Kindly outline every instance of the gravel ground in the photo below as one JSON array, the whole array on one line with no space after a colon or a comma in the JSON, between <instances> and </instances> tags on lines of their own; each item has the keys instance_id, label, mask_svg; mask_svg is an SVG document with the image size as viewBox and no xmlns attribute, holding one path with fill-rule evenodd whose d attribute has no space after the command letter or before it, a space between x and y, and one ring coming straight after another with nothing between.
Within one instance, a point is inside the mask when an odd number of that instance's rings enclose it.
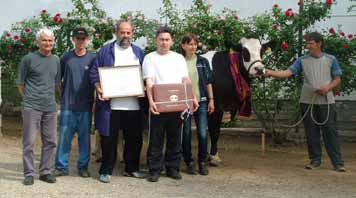
<instances>
[{"instance_id":1,"label":"gravel ground","mask_svg":"<svg viewBox=\"0 0 356 198\"><path fill-rule=\"evenodd\" d=\"M158 183L150 183L143 179L128 178L121 175L123 164L119 163L116 168L110 184L105 184L98 181L98 163L91 162L90 167L92 177L88 179L80 178L75 171L75 164L76 154L72 155L70 176L58 177L56 184L48 184L38 180L38 175L33 186L22 186L22 180L21 139L17 137L7 136L0 137L0 198L37 197L102 197L129 198L140 197L151 198L180 197L191 198L195 197L210 198L237 197L250 198L260 197L273 198L343 198L356 197L356 143L349 143L343 144L343 152L346 165L349 170L345 173L339 173L332 170L329 160L325 160L321 169L309 171L302 168L307 161L305 146L291 146L283 148L268 147L266 155L261 157L257 140L245 140L235 135L224 134L221 139L220 145L222 145L220 150L224 163L219 167L209 167L210 174L206 176L191 176L183 173L183 180L176 181L162 175ZM40 139L36 149L36 163L38 166L40 155ZM77 153L75 141L72 153ZM144 147L142 161L145 162L144 155L146 149Z\"/></svg>"}]
</instances>

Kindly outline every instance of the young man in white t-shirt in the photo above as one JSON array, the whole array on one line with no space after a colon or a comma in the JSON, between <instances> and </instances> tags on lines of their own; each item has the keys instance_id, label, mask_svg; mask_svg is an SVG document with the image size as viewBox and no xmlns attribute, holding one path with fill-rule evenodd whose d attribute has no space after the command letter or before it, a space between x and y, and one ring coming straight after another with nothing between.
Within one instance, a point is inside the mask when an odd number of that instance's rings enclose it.
<instances>
[{"instance_id":1,"label":"young man in white t-shirt","mask_svg":"<svg viewBox=\"0 0 356 198\"><path fill-rule=\"evenodd\" d=\"M150 114L150 132L148 149L147 154L147 159L149 171L148 181L153 182L157 182L159 178L163 159L162 154L165 132L167 137L166 144L165 163L167 176L177 180L181 179L182 177L179 172L179 167L181 159L181 133L182 121L180 117L180 112L160 113L158 112L152 96L152 88L153 84L187 83L191 83L188 76L187 65L183 56L170 50L173 43L173 40L171 30L167 27L160 27L156 33L156 40L157 50L145 56L143 64L143 72L146 83L147 94L149 102ZM199 106L194 95L194 102L195 110Z\"/></svg>"}]
</instances>

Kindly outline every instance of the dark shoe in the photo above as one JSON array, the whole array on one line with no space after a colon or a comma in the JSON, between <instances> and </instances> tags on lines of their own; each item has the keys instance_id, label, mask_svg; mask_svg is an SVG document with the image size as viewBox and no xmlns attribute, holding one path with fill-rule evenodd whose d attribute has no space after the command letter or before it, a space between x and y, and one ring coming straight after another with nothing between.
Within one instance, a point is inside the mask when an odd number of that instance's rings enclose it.
<instances>
[{"instance_id":1,"label":"dark shoe","mask_svg":"<svg viewBox=\"0 0 356 198\"><path fill-rule=\"evenodd\" d=\"M78 175L81 177L86 178L90 177L90 174L87 169L82 169L78 170Z\"/></svg>"},{"instance_id":2,"label":"dark shoe","mask_svg":"<svg viewBox=\"0 0 356 198\"><path fill-rule=\"evenodd\" d=\"M338 172L346 172L346 168L342 165L338 165L334 167L334 170Z\"/></svg>"},{"instance_id":3,"label":"dark shoe","mask_svg":"<svg viewBox=\"0 0 356 198\"><path fill-rule=\"evenodd\" d=\"M171 170L167 171L166 175L168 175L166 176L176 180L181 180L182 178L181 173L180 175L179 171L175 170Z\"/></svg>"},{"instance_id":4,"label":"dark shoe","mask_svg":"<svg viewBox=\"0 0 356 198\"><path fill-rule=\"evenodd\" d=\"M68 172L63 170L56 169L54 170L54 174L56 177L63 176L67 176L70 174Z\"/></svg>"},{"instance_id":5,"label":"dark shoe","mask_svg":"<svg viewBox=\"0 0 356 198\"><path fill-rule=\"evenodd\" d=\"M196 175L196 169L194 161L190 162L187 166L187 173L191 175Z\"/></svg>"},{"instance_id":6,"label":"dark shoe","mask_svg":"<svg viewBox=\"0 0 356 198\"><path fill-rule=\"evenodd\" d=\"M51 175L52 174L49 174L45 175L41 175L39 178L39 180L49 183L56 183L56 179L55 176Z\"/></svg>"},{"instance_id":7,"label":"dark shoe","mask_svg":"<svg viewBox=\"0 0 356 198\"><path fill-rule=\"evenodd\" d=\"M311 163L306 165L305 168L309 170L320 168L320 162L311 162Z\"/></svg>"},{"instance_id":8,"label":"dark shoe","mask_svg":"<svg viewBox=\"0 0 356 198\"><path fill-rule=\"evenodd\" d=\"M150 173L148 177L147 176L147 181L152 182L157 182L159 180L160 174L158 173Z\"/></svg>"},{"instance_id":9,"label":"dark shoe","mask_svg":"<svg viewBox=\"0 0 356 198\"><path fill-rule=\"evenodd\" d=\"M124 174L122 175L129 177L133 177L143 179L141 178L146 178L146 173L145 173L141 171L127 172L126 171L122 173Z\"/></svg>"},{"instance_id":10,"label":"dark shoe","mask_svg":"<svg viewBox=\"0 0 356 198\"><path fill-rule=\"evenodd\" d=\"M34 180L33 176L26 176L23 181L23 184L26 185L33 185L34 184Z\"/></svg>"},{"instance_id":11,"label":"dark shoe","mask_svg":"<svg viewBox=\"0 0 356 198\"><path fill-rule=\"evenodd\" d=\"M208 175L209 174L206 163L205 162L201 162L200 164L199 162L199 174L202 175Z\"/></svg>"}]
</instances>

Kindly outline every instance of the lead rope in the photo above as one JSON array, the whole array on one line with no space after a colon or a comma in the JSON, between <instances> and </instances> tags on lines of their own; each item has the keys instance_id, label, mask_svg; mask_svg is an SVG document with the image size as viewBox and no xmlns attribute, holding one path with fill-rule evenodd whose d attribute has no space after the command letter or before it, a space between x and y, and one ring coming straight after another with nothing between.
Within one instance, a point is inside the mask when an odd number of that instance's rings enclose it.
<instances>
[{"instance_id":1,"label":"lead rope","mask_svg":"<svg viewBox=\"0 0 356 198\"><path fill-rule=\"evenodd\" d=\"M322 122L319 122L315 119L313 114L314 106L315 99L317 95L317 93L314 93L312 99L311 104L309 104L307 109L300 120L296 123L292 125L287 125L281 124L280 126L288 128L293 128L299 125L304 119L309 111L310 111L312 121L317 125L320 126L324 125L328 122L329 118L330 109L330 105L329 103L327 104L328 106L326 119Z\"/></svg>"}]
</instances>

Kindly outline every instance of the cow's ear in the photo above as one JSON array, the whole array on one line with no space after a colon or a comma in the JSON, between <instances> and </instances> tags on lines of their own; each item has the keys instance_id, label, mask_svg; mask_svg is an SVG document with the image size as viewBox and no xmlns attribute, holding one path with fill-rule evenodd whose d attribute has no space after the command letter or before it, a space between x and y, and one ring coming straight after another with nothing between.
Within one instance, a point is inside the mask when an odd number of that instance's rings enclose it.
<instances>
[{"instance_id":1,"label":"cow's ear","mask_svg":"<svg viewBox=\"0 0 356 198\"><path fill-rule=\"evenodd\" d=\"M234 51L241 52L242 52L242 45L243 44L239 43L237 44L232 47Z\"/></svg>"}]
</instances>

